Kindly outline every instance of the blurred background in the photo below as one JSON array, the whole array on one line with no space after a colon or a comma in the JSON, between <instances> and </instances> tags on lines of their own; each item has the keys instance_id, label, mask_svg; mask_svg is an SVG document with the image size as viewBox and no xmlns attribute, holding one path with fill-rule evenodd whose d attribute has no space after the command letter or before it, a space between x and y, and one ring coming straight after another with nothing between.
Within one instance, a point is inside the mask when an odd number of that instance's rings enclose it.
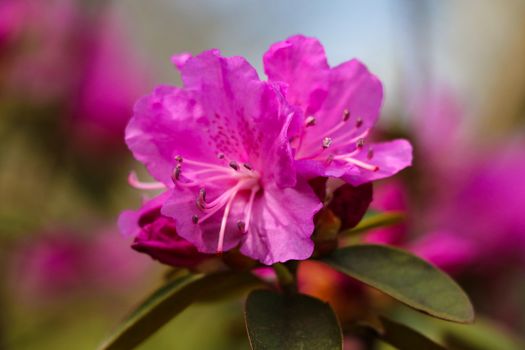
<instances>
[{"instance_id":1,"label":"blurred background","mask_svg":"<svg viewBox=\"0 0 525 350\"><path fill-rule=\"evenodd\" d=\"M139 299L159 284L166 268L129 248L130 242L115 227L120 210L139 206L142 194L126 185L129 170L140 170L123 143L123 131L135 100L159 84L181 83L169 60L172 54L184 51L195 53L218 47L224 55L244 55L263 75L262 56L271 44L298 33L321 39L332 67L355 56L364 62L384 83L386 96L378 134L386 138L401 136L412 140L416 150L414 167L391 180L376 184L372 210L406 211L408 222L369 233L363 240L396 245L409 249L451 273L472 297L481 318L463 349L521 349L518 338L525 333L525 48L525 2L518 0L413 1L409 0L335 1L148 0L83 1L79 0L0 0L0 310L0 349L93 349ZM246 349L240 301L227 301L222 304L193 306L139 348L144 349ZM334 302L357 293L337 277L313 265L302 269L304 291ZM403 310L390 311L426 329L434 329ZM346 304L337 310L351 314L359 306ZM496 344L481 339L483 334L500 341Z\"/></svg>"}]
</instances>

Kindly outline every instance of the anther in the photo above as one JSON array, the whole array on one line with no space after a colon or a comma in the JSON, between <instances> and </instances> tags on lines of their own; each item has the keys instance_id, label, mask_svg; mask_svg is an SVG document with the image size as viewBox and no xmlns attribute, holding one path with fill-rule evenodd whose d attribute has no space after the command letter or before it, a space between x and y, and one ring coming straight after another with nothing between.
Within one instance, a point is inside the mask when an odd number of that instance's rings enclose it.
<instances>
[{"instance_id":1,"label":"anther","mask_svg":"<svg viewBox=\"0 0 525 350\"><path fill-rule=\"evenodd\" d=\"M195 203L197 208L203 211L206 209L206 201L205 203L206 196L206 192L204 188L202 188L199 190L199 194L197 198Z\"/></svg>"},{"instance_id":2,"label":"anther","mask_svg":"<svg viewBox=\"0 0 525 350\"><path fill-rule=\"evenodd\" d=\"M251 164L247 163L243 163L243 166L247 169L251 171L252 169L253 171L253 168Z\"/></svg>"},{"instance_id":3,"label":"anther","mask_svg":"<svg viewBox=\"0 0 525 350\"><path fill-rule=\"evenodd\" d=\"M193 215L192 218L193 225L194 224L198 224L199 220L198 216L197 215Z\"/></svg>"},{"instance_id":4,"label":"anther","mask_svg":"<svg viewBox=\"0 0 525 350\"><path fill-rule=\"evenodd\" d=\"M356 143L356 147L359 149L362 149L364 146L365 141L364 138L359 138L361 139L358 139Z\"/></svg>"},{"instance_id":5,"label":"anther","mask_svg":"<svg viewBox=\"0 0 525 350\"><path fill-rule=\"evenodd\" d=\"M237 220L237 226L240 233L244 233L245 231L245 229L246 225L244 221L239 220L238 222Z\"/></svg>"},{"instance_id":6,"label":"anther","mask_svg":"<svg viewBox=\"0 0 525 350\"><path fill-rule=\"evenodd\" d=\"M201 199L204 203L206 200L206 192L205 188L201 188L199 191L199 199Z\"/></svg>"},{"instance_id":7,"label":"anther","mask_svg":"<svg viewBox=\"0 0 525 350\"><path fill-rule=\"evenodd\" d=\"M218 153L217 156L218 159L224 159L225 157L224 153Z\"/></svg>"},{"instance_id":8,"label":"anther","mask_svg":"<svg viewBox=\"0 0 525 350\"><path fill-rule=\"evenodd\" d=\"M346 121L350 118L350 111L347 109L346 108L343 112L343 121L347 122Z\"/></svg>"},{"instance_id":9,"label":"anther","mask_svg":"<svg viewBox=\"0 0 525 350\"><path fill-rule=\"evenodd\" d=\"M322 145L323 149L329 148L332 143L332 138L328 137L325 137L322 141Z\"/></svg>"},{"instance_id":10,"label":"anther","mask_svg":"<svg viewBox=\"0 0 525 350\"><path fill-rule=\"evenodd\" d=\"M363 125L363 119L360 117L358 117L356 121L356 127L359 128Z\"/></svg>"},{"instance_id":11,"label":"anther","mask_svg":"<svg viewBox=\"0 0 525 350\"><path fill-rule=\"evenodd\" d=\"M183 160L182 156L178 155L176 157L175 155L175 160L180 163L184 162L183 161Z\"/></svg>"},{"instance_id":12,"label":"anther","mask_svg":"<svg viewBox=\"0 0 525 350\"><path fill-rule=\"evenodd\" d=\"M368 152L367 153L367 159L369 159L369 160L373 158L374 154L374 152L372 148L369 148Z\"/></svg>"},{"instance_id":13,"label":"anther","mask_svg":"<svg viewBox=\"0 0 525 350\"><path fill-rule=\"evenodd\" d=\"M308 116L305 120L305 124L307 127L314 126L316 123L316 118L312 116Z\"/></svg>"},{"instance_id":14,"label":"anther","mask_svg":"<svg viewBox=\"0 0 525 350\"><path fill-rule=\"evenodd\" d=\"M334 155L332 154L331 154L327 157L326 162L326 164L330 164L333 160L334 159Z\"/></svg>"},{"instance_id":15,"label":"anther","mask_svg":"<svg viewBox=\"0 0 525 350\"><path fill-rule=\"evenodd\" d=\"M237 162L235 161L231 161L229 164L230 167L237 171L239 170L239 166Z\"/></svg>"},{"instance_id":16,"label":"anther","mask_svg":"<svg viewBox=\"0 0 525 350\"><path fill-rule=\"evenodd\" d=\"M176 181L179 180L181 172L181 165L179 164L177 164L174 169L173 175L172 176L172 180Z\"/></svg>"}]
</instances>

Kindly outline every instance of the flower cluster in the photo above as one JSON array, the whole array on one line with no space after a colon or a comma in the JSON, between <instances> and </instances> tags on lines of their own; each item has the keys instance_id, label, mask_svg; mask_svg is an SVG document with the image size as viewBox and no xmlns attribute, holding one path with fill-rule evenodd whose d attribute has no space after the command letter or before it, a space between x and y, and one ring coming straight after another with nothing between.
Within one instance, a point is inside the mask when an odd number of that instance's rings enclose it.
<instances>
[{"instance_id":1,"label":"flower cluster","mask_svg":"<svg viewBox=\"0 0 525 350\"><path fill-rule=\"evenodd\" d=\"M122 231L135 235L135 248L163 262L177 266L191 266L214 254L236 248L244 255L268 265L293 259L300 260L310 257L315 247L311 238L314 228L314 215L323 207L308 181L314 178L336 178L355 186L392 175L411 164L412 146L404 140L373 144L367 140L378 117L382 100L382 87L380 82L360 61L352 60L333 68L329 66L322 46L317 40L301 36L294 36L271 47L263 58L268 81L260 80L254 68L242 57L224 57L215 49L196 56L184 53L171 59L182 75L183 87L161 86L137 102L126 132L126 142L137 160L141 161L157 182L141 183L132 173L129 183L138 188L148 190L162 190L162 194L146 204L138 212L125 212L120 219Z\"/></svg>"}]
</instances>

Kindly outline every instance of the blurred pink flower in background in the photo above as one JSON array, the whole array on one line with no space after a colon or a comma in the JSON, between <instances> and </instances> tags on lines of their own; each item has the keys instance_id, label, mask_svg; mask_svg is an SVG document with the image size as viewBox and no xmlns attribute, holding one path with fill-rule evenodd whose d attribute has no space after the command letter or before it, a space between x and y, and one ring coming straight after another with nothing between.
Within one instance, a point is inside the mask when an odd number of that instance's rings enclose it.
<instances>
[{"instance_id":1,"label":"blurred pink flower in background","mask_svg":"<svg viewBox=\"0 0 525 350\"><path fill-rule=\"evenodd\" d=\"M0 59L5 53L4 51L6 48L17 35L23 21L23 9L24 3L20 0L3 0L0 4Z\"/></svg>"},{"instance_id":2,"label":"blurred pink flower in background","mask_svg":"<svg viewBox=\"0 0 525 350\"><path fill-rule=\"evenodd\" d=\"M3 75L1 84L7 96L28 106L51 109L52 115L63 119L61 124L71 142L80 150L91 154L100 155L111 151L124 149L124 128L132 113L132 108L136 99L148 90L150 71L142 61L128 36L126 25L118 12L110 5L92 5L73 0L48 0L44 1L20 0L10 1L0 4L0 49L4 58L0 65Z\"/></svg>"},{"instance_id":3,"label":"blurred pink flower in background","mask_svg":"<svg viewBox=\"0 0 525 350\"><path fill-rule=\"evenodd\" d=\"M433 202L427 213L424 217L429 224L429 232L414 243L412 249L416 252L448 270L465 265L475 264L477 268L497 268L512 262L520 262L524 268L525 256L525 217L522 212L525 201L525 189L520 183L525 176L525 142L518 141L517 143L498 146L491 150L481 151L477 158L463 159L462 164L464 177L451 183L441 185L449 185L449 196Z\"/></svg>"},{"instance_id":4,"label":"blurred pink flower in background","mask_svg":"<svg viewBox=\"0 0 525 350\"><path fill-rule=\"evenodd\" d=\"M124 129L131 116L134 102L150 88L149 81L149 71L139 57L126 34L125 24L113 11L101 13L98 19L96 28L92 29L92 38L90 48L86 54L79 84L78 95L73 98L73 105L71 119L75 142L84 149L97 153L103 153L116 147L123 148L124 144Z\"/></svg>"},{"instance_id":5,"label":"blurred pink flower in background","mask_svg":"<svg viewBox=\"0 0 525 350\"><path fill-rule=\"evenodd\" d=\"M9 282L13 290L35 303L55 300L90 290L94 292L111 292L118 293L126 291L138 283L143 279L148 268L147 260L138 259L136 255L122 242L122 238L113 229L104 229L86 236L80 236L77 232L69 231L56 231L44 232L22 243L14 249L8 261L9 267Z\"/></svg>"},{"instance_id":6,"label":"blurred pink flower in background","mask_svg":"<svg viewBox=\"0 0 525 350\"><path fill-rule=\"evenodd\" d=\"M467 137L464 117L458 100L450 90L443 89L422 99L422 103L415 109L409 132L414 138L417 153L415 165L419 181L405 184L398 180L380 183L374 189L374 198L371 208L383 211L407 211L409 205L411 214L406 223L374 230L366 235L365 241L404 246L450 273L457 274L469 269L495 269L513 262L525 262L525 217L522 213L525 202L525 187L520 185L521 179L525 178L525 142L508 140L494 144L481 146L477 140ZM412 187L412 194L408 194L408 187Z\"/></svg>"},{"instance_id":7,"label":"blurred pink flower in background","mask_svg":"<svg viewBox=\"0 0 525 350\"><path fill-rule=\"evenodd\" d=\"M12 42L7 53L10 58L7 69L5 67L4 77L7 88L26 102L45 103L56 100L61 98L73 88L75 80L80 74L80 63L83 55L82 50L84 43L83 29L86 24L82 12L73 0L52 0L42 1L19 0L16 9L1 15L3 22L16 22L16 41Z\"/></svg>"}]
</instances>

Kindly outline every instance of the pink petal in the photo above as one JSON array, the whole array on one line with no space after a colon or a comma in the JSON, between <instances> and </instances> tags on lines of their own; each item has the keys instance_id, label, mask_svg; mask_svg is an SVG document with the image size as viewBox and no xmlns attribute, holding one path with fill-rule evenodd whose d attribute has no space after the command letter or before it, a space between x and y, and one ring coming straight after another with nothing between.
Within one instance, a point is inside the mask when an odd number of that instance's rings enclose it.
<instances>
[{"instance_id":1,"label":"pink petal","mask_svg":"<svg viewBox=\"0 0 525 350\"><path fill-rule=\"evenodd\" d=\"M353 59L331 69L330 74L330 84L327 97L322 107L316 116L317 118L318 132L329 129L341 121L345 109L350 112L349 126L355 124L358 118L362 120L362 125L359 129L363 130L373 127L378 119L383 97L383 88L379 79L369 71L365 65L358 60Z\"/></svg>"},{"instance_id":2,"label":"pink petal","mask_svg":"<svg viewBox=\"0 0 525 350\"><path fill-rule=\"evenodd\" d=\"M388 177L393 175L412 164L412 146L407 140L401 139L392 141L372 144L373 152L373 159L367 159L368 151L365 149L361 152L355 158L368 163L379 167L378 171L372 171L356 166L352 167L343 177L344 180L355 186L368 182Z\"/></svg>"},{"instance_id":3,"label":"pink petal","mask_svg":"<svg viewBox=\"0 0 525 350\"><path fill-rule=\"evenodd\" d=\"M321 105L324 99L328 85L329 68L323 46L318 40L300 35L296 35L291 37L284 41L273 44L265 54L263 59L265 71L270 80L283 82L289 85L287 96L288 101L300 107L306 116L315 113Z\"/></svg>"},{"instance_id":4,"label":"pink petal","mask_svg":"<svg viewBox=\"0 0 525 350\"><path fill-rule=\"evenodd\" d=\"M212 216L204 221L199 220L199 224L194 224L193 217L196 216L202 219L203 213L197 207L195 203L196 198L196 194L188 190L176 190L166 202L162 209L162 214L175 219L177 231L179 235L196 246L199 252L206 253L218 253L220 225L223 216L224 210L220 210ZM231 249L238 245L241 239L241 233L236 225L237 221L243 219L243 214L246 204L246 196L239 194L233 203L233 207L228 218L224 239L223 250L226 251ZM208 191L207 196L211 198L217 197L215 193Z\"/></svg>"},{"instance_id":5,"label":"pink petal","mask_svg":"<svg viewBox=\"0 0 525 350\"><path fill-rule=\"evenodd\" d=\"M476 247L473 242L455 233L444 231L436 231L425 236L413 245L410 250L421 257L431 262L442 269L451 273L458 272L474 261L478 253Z\"/></svg>"},{"instance_id":6,"label":"pink petal","mask_svg":"<svg viewBox=\"0 0 525 350\"><path fill-rule=\"evenodd\" d=\"M185 64L192 56L192 54L187 52L183 52L185 53L176 54L171 57L171 61L174 66L179 70L181 70Z\"/></svg>"},{"instance_id":7,"label":"pink petal","mask_svg":"<svg viewBox=\"0 0 525 350\"><path fill-rule=\"evenodd\" d=\"M266 189L262 196L254 204L253 219L246 234L243 238L240 249L243 254L258 260L262 263L268 265L278 262L284 262L290 260L301 260L309 258L313 251L314 245L310 237L314 230L313 216L323 205L306 183L300 183L295 189L289 188L281 190L275 187Z\"/></svg>"},{"instance_id":8,"label":"pink petal","mask_svg":"<svg viewBox=\"0 0 525 350\"><path fill-rule=\"evenodd\" d=\"M118 219L118 227L121 233L125 236L135 236L140 233L139 220L143 215L155 208L163 205L163 204L169 196L169 192L165 192L147 201L137 210L129 210L123 211L120 215Z\"/></svg>"}]
</instances>

